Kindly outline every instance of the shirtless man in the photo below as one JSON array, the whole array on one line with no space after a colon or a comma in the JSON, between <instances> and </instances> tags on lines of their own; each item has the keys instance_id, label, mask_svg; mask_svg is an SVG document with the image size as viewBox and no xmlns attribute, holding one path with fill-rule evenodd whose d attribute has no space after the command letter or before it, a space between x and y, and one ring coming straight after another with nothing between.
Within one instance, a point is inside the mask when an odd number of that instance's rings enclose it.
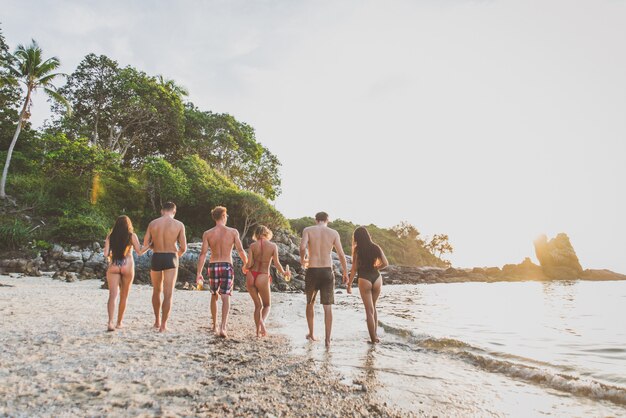
<instances>
[{"instance_id":1,"label":"shirtless man","mask_svg":"<svg viewBox=\"0 0 626 418\"><path fill-rule=\"evenodd\" d=\"M339 256L342 268L344 284L348 282L347 263L338 232L328 227L328 213L320 212L315 215L316 225L308 227L303 230L300 248L300 255L303 267L306 268L305 281L305 291L307 299L306 314L309 332L305 338L316 342L314 334L314 306L316 294L320 291L320 301L324 308L325 324L325 345L330 347L332 324L332 305L334 301L334 289L335 281L332 266L331 252L334 247Z\"/></svg>"},{"instance_id":2,"label":"shirtless man","mask_svg":"<svg viewBox=\"0 0 626 418\"><path fill-rule=\"evenodd\" d=\"M197 282L202 281L202 272L209 247L211 252L208 269L209 283L212 294L211 301L212 331L217 332L217 306L218 294L222 301L222 320L218 335L227 338L227 323L230 306L230 302L234 281L234 273L232 257L232 251L235 246L244 266L247 264L247 256L244 250L237 230L226 226L228 216L226 207L218 206L211 211L211 216L216 223L215 227L204 232L202 246L197 265Z\"/></svg>"},{"instance_id":3,"label":"shirtless man","mask_svg":"<svg viewBox=\"0 0 626 418\"><path fill-rule=\"evenodd\" d=\"M144 240L144 247L149 247L153 250L150 274L153 288L152 301L155 318L154 328L164 333L167 329L167 321L170 313L174 288L178 271L178 260L185 252L187 248L184 224L174 218L176 211L176 204L167 201L161 208L161 217L154 220L148 225ZM165 296L161 304L161 292Z\"/></svg>"}]
</instances>

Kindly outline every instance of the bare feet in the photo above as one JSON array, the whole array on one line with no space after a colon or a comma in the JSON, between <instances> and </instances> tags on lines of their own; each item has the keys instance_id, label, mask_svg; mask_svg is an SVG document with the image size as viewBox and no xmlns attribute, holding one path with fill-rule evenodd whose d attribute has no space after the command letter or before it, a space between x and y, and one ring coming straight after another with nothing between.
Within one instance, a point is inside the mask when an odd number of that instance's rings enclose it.
<instances>
[{"instance_id":1,"label":"bare feet","mask_svg":"<svg viewBox=\"0 0 626 418\"><path fill-rule=\"evenodd\" d=\"M160 333L164 333L168 331L166 324L162 324L159 329L159 331Z\"/></svg>"},{"instance_id":2,"label":"bare feet","mask_svg":"<svg viewBox=\"0 0 626 418\"><path fill-rule=\"evenodd\" d=\"M330 347L331 343L331 340L329 339L325 339L325 345L327 348Z\"/></svg>"},{"instance_id":3,"label":"bare feet","mask_svg":"<svg viewBox=\"0 0 626 418\"><path fill-rule=\"evenodd\" d=\"M226 330L220 330L219 335L220 337L224 338L228 338L228 334L227 334Z\"/></svg>"},{"instance_id":4,"label":"bare feet","mask_svg":"<svg viewBox=\"0 0 626 418\"><path fill-rule=\"evenodd\" d=\"M153 329L158 330L159 330L161 326L160 322L155 322L153 325Z\"/></svg>"},{"instance_id":5,"label":"bare feet","mask_svg":"<svg viewBox=\"0 0 626 418\"><path fill-rule=\"evenodd\" d=\"M107 327L107 331L110 332L114 331L115 329L115 327L113 323L108 323Z\"/></svg>"},{"instance_id":6,"label":"bare feet","mask_svg":"<svg viewBox=\"0 0 626 418\"><path fill-rule=\"evenodd\" d=\"M211 332L215 333L217 332L217 328L216 324L213 324L211 328Z\"/></svg>"},{"instance_id":7,"label":"bare feet","mask_svg":"<svg viewBox=\"0 0 626 418\"><path fill-rule=\"evenodd\" d=\"M263 338L264 337L267 335L267 330L265 326L263 321L262 320L259 327L260 329L260 334Z\"/></svg>"},{"instance_id":8,"label":"bare feet","mask_svg":"<svg viewBox=\"0 0 626 418\"><path fill-rule=\"evenodd\" d=\"M306 340L307 339L311 341L318 341L316 337L310 334L307 334L306 336Z\"/></svg>"},{"instance_id":9,"label":"bare feet","mask_svg":"<svg viewBox=\"0 0 626 418\"><path fill-rule=\"evenodd\" d=\"M124 326L122 322L118 322L118 324L116 326L117 329L121 329L125 327Z\"/></svg>"}]
</instances>

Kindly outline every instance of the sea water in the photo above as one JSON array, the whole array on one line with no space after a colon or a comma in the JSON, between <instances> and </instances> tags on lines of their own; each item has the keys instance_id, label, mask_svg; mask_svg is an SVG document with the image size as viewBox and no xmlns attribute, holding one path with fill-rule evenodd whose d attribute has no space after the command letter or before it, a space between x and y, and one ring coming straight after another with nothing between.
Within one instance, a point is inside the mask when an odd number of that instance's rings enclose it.
<instances>
[{"instance_id":1,"label":"sea water","mask_svg":"<svg viewBox=\"0 0 626 418\"><path fill-rule=\"evenodd\" d=\"M369 345L364 311L357 288L352 296L343 292L335 295L332 348L325 350L323 342L324 328L322 307L316 307L316 335L321 341L313 344L306 341L305 299L303 295L281 296L272 313L284 333L290 336L297 352L314 358L321 366L335 368L346 382L380 400L409 411L440 415L509 416L626 416L626 282L561 281L544 283L536 282L464 283L384 286L378 304L381 344Z\"/></svg>"}]
</instances>

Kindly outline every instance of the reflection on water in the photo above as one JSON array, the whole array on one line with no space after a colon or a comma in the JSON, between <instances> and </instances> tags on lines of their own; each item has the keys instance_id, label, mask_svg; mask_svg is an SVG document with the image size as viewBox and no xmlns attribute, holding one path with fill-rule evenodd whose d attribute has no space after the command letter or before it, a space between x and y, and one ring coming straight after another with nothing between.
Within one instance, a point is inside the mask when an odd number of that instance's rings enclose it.
<instances>
[{"instance_id":1,"label":"reflection on water","mask_svg":"<svg viewBox=\"0 0 626 418\"><path fill-rule=\"evenodd\" d=\"M333 347L327 351L322 345L305 342L306 324L301 298L282 298L276 311L299 352L319 361L321 367L332 367L344 375L348 383L363 386L368 394L410 410L437 414L518 415L556 414L561 415L624 415L626 411L626 330L623 324L623 308L626 295L626 282L527 282L523 283L467 283L384 287L379 304L379 316L383 329L383 344L372 346L368 343L364 312L358 295L336 295ZM321 308L316 316L318 327L323 326Z\"/></svg>"}]
</instances>

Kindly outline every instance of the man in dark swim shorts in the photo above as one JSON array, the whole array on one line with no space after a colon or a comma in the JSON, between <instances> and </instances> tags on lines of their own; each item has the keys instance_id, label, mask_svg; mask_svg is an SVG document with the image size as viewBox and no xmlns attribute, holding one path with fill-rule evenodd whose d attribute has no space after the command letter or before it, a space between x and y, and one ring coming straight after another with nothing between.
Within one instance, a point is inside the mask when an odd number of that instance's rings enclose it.
<instances>
[{"instance_id":1,"label":"man in dark swim shorts","mask_svg":"<svg viewBox=\"0 0 626 418\"><path fill-rule=\"evenodd\" d=\"M332 320L332 304L334 304L334 291L335 281L332 266L331 252L334 248L339 256L342 269L343 283L348 282L346 257L342 248L338 232L328 227L328 214L324 212L316 213L316 225L308 227L303 230L300 252L302 264L306 269L305 282L305 290L307 299L306 314L309 332L305 338L315 341L314 330L314 305L317 292L320 292L320 301L324 308L325 328L325 342L328 347L331 342Z\"/></svg>"},{"instance_id":2,"label":"man in dark swim shorts","mask_svg":"<svg viewBox=\"0 0 626 418\"><path fill-rule=\"evenodd\" d=\"M328 267L319 267L317 268L311 267L306 270L305 279L305 291L307 298L307 304L314 304L316 296L319 290L320 296L320 303L323 305L330 305L334 304L334 290L335 280L332 268Z\"/></svg>"}]
</instances>

